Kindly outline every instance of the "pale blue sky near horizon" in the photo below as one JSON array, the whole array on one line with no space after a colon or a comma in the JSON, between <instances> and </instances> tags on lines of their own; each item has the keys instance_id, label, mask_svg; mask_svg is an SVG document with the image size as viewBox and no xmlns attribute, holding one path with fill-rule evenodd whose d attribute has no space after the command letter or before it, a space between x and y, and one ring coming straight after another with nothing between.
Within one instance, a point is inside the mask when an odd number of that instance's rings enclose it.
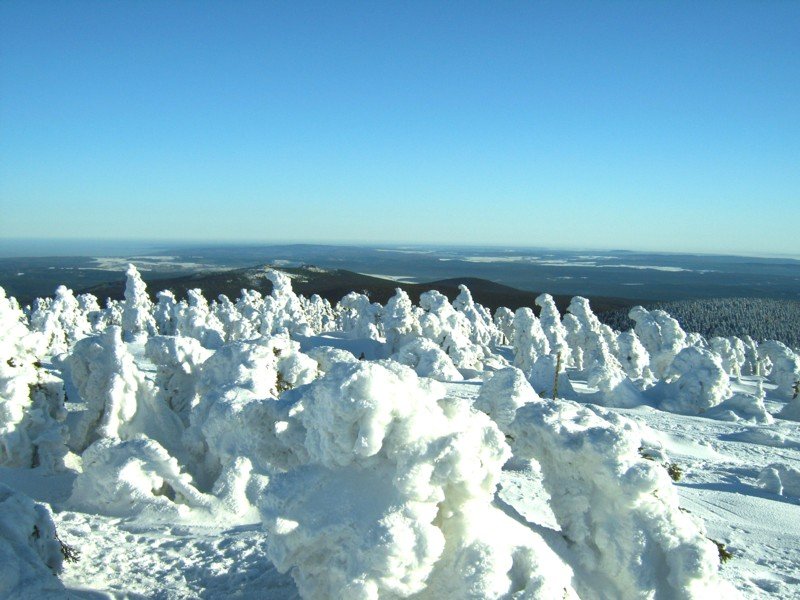
<instances>
[{"instance_id":1,"label":"pale blue sky near horizon","mask_svg":"<svg viewBox=\"0 0 800 600\"><path fill-rule=\"evenodd\" d=\"M800 2L300 2L6 2L0 3L0 238L277 242L468 244L797 255L800 250Z\"/></svg>"}]
</instances>

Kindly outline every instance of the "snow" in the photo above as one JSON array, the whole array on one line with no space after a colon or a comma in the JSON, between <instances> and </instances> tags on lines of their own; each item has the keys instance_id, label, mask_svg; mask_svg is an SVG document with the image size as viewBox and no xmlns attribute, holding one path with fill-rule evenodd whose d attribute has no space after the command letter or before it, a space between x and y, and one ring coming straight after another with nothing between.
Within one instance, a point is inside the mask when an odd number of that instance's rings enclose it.
<instances>
[{"instance_id":1,"label":"snow","mask_svg":"<svg viewBox=\"0 0 800 600\"><path fill-rule=\"evenodd\" d=\"M788 525L800 520L800 432L797 427L797 354L779 343L687 335L667 313L634 309L635 330L620 333L601 325L585 298L575 298L563 319L548 295L537 297L541 317L528 308L491 312L477 304L464 286L453 304L436 291L424 294L418 307L400 290L384 307L355 292L336 305L294 294L287 276L272 269L273 293L266 297L250 290L237 299L206 300L198 289L181 302L166 292L152 305L135 267L130 266L126 301L100 308L93 297L76 297L63 286L25 316L14 300L0 294L0 597L315 598L800 598L800 533ZM77 563L65 559L69 546L81 552ZM733 555L722 565L718 543Z\"/></svg>"}]
</instances>

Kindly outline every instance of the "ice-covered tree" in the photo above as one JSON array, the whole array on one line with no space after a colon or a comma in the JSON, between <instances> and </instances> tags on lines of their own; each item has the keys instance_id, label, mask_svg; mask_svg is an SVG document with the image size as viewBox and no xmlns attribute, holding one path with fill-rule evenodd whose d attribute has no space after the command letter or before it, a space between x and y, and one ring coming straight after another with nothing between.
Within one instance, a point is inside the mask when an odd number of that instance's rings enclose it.
<instances>
[{"instance_id":1,"label":"ice-covered tree","mask_svg":"<svg viewBox=\"0 0 800 600\"><path fill-rule=\"evenodd\" d=\"M307 322L302 302L292 289L291 279L287 274L273 269L268 271L266 276L272 283L273 288L271 294L264 299L261 312L262 321L261 326L261 334L268 335L285 332L291 335L299 335L304 336L313 335L313 331Z\"/></svg>"},{"instance_id":2,"label":"ice-covered tree","mask_svg":"<svg viewBox=\"0 0 800 600\"><path fill-rule=\"evenodd\" d=\"M472 342L479 345L487 346L499 342L501 334L494 324L489 310L474 301L468 287L462 284L459 287L460 292L453 302L452 306L457 311L463 314L467 319L470 325L470 330L469 337Z\"/></svg>"},{"instance_id":3,"label":"ice-covered tree","mask_svg":"<svg viewBox=\"0 0 800 600\"><path fill-rule=\"evenodd\" d=\"M731 396L730 382L718 356L710 351L691 346L680 351L671 362L664 376L664 381L653 389L653 393L661 395L660 407L671 412L690 414L701 414L718 405Z\"/></svg>"},{"instance_id":4,"label":"ice-covered tree","mask_svg":"<svg viewBox=\"0 0 800 600\"><path fill-rule=\"evenodd\" d=\"M663 311L657 310L649 311L640 306L630 309L629 316L636 323L634 330L650 356L650 368L657 379L663 379L671 363L675 357L686 345L687 336L676 320Z\"/></svg>"},{"instance_id":5,"label":"ice-covered tree","mask_svg":"<svg viewBox=\"0 0 800 600\"><path fill-rule=\"evenodd\" d=\"M433 290L420 295L420 307L423 311L420 317L420 325L423 336L433 341L442 348L458 368L471 369L481 369L483 360L486 355L486 349L473 343L470 339L470 324L465 315L455 310L446 297L437 291Z\"/></svg>"},{"instance_id":6,"label":"ice-covered tree","mask_svg":"<svg viewBox=\"0 0 800 600\"><path fill-rule=\"evenodd\" d=\"M421 327L419 322L420 310L414 306L407 293L400 288L396 288L395 295L389 299L381 315L382 326L384 331L389 352L395 352L405 345L422 335Z\"/></svg>"},{"instance_id":7,"label":"ice-covered tree","mask_svg":"<svg viewBox=\"0 0 800 600\"><path fill-rule=\"evenodd\" d=\"M625 332L620 333L617 339L618 352L617 356L628 377L633 380L643 379L648 379L652 376L649 370L650 356L633 329Z\"/></svg>"},{"instance_id":8,"label":"ice-covered tree","mask_svg":"<svg viewBox=\"0 0 800 600\"><path fill-rule=\"evenodd\" d=\"M146 286L134 264L129 264L126 273L125 299L122 311L122 330L123 338L127 341L132 341L143 336L153 335L159 332L153 314L153 304L146 292Z\"/></svg>"},{"instance_id":9,"label":"ice-covered tree","mask_svg":"<svg viewBox=\"0 0 800 600\"><path fill-rule=\"evenodd\" d=\"M516 311L513 322L514 330L513 338L514 358L514 365L526 373L530 372L534 364L539 357L550 353L550 345L540 322L530 308L524 307Z\"/></svg>"},{"instance_id":10,"label":"ice-covered tree","mask_svg":"<svg viewBox=\"0 0 800 600\"><path fill-rule=\"evenodd\" d=\"M173 315L176 334L197 339L205 348L214 349L220 347L224 342L224 334L223 325L216 316L212 313L208 302L204 296L201 289L191 289L186 291L187 299L176 304Z\"/></svg>"},{"instance_id":11,"label":"ice-covered tree","mask_svg":"<svg viewBox=\"0 0 800 600\"><path fill-rule=\"evenodd\" d=\"M569 346L567 342L567 333L566 329L562 323L560 314L553 298L550 294L541 294L535 300L536 305L541 308L539 317L543 331L549 343L550 349L550 353L560 354L562 362L565 366L571 364L571 355Z\"/></svg>"},{"instance_id":12,"label":"ice-covered tree","mask_svg":"<svg viewBox=\"0 0 800 600\"><path fill-rule=\"evenodd\" d=\"M800 357L784 344L775 340L769 340L757 346L760 359L767 359L771 364L771 369L768 374L768 379L777 386L775 394L788 400L796 393L796 386L800 381Z\"/></svg>"},{"instance_id":13,"label":"ice-covered tree","mask_svg":"<svg viewBox=\"0 0 800 600\"><path fill-rule=\"evenodd\" d=\"M499 343L508 344L513 344L513 327L514 313L508 307L499 307L495 312L493 320L496 328L500 331L502 338Z\"/></svg>"},{"instance_id":14,"label":"ice-covered tree","mask_svg":"<svg viewBox=\"0 0 800 600\"><path fill-rule=\"evenodd\" d=\"M339 304L341 329L351 337L357 339L369 339L378 340L382 337L380 329L381 317L384 308L379 304L370 302L369 298L364 294L352 292L342 298Z\"/></svg>"}]
</instances>

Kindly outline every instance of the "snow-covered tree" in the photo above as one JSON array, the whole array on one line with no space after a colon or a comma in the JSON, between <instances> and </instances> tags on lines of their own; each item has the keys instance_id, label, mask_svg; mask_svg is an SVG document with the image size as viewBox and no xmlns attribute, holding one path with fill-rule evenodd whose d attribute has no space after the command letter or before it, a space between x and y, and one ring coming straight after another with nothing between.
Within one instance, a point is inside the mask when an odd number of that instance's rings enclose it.
<instances>
[{"instance_id":1,"label":"snow-covered tree","mask_svg":"<svg viewBox=\"0 0 800 600\"><path fill-rule=\"evenodd\" d=\"M145 284L134 264L129 264L126 273L125 299L122 311L122 330L123 338L127 341L132 341L142 337L159 333L153 314L153 304L147 293Z\"/></svg>"},{"instance_id":2,"label":"snow-covered tree","mask_svg":"<svg viewBox=\"0 0 800 600\"><path fill-rule=\"evenodd\" d=\"M526 373L530 372L534 364L539 357L550 353L550 345L540 322L530 308L524 307L517 310L514 317L514 323L513 345L514 351L514 365Z\"/></svg>"}]
</instances>

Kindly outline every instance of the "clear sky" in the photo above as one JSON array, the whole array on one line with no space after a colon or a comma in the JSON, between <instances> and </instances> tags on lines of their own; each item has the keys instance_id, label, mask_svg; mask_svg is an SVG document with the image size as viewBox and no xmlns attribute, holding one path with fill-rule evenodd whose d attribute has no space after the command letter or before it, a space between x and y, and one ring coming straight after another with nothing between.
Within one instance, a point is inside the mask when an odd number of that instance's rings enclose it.
<instances>
[{"instance_id":1,"label":"clear sky","mask_svg":"<svg viewBox=\"0 0 800 600\"><path fill-rule=\"evenodd\" d=\"M377 2L19 1L0 1L0 237L263 241L455 243L800 255L800 2L464 2Z\"/></svg>"}]
</instances>

